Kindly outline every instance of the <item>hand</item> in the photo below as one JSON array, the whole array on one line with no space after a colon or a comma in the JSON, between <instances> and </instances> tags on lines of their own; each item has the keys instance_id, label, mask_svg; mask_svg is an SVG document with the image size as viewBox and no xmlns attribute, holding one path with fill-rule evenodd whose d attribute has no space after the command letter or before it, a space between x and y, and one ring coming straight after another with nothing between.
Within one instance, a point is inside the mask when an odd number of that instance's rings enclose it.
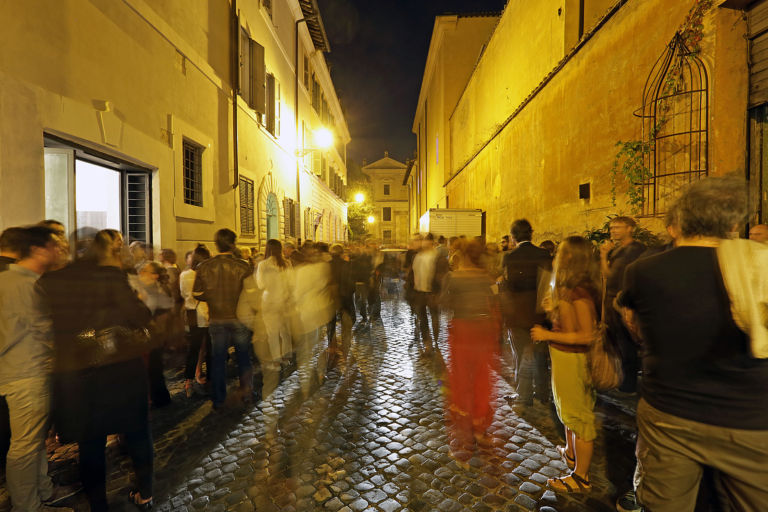
<instances>
[{"instance_id":1,"label":"hand","mask_svg":"<svg viewBox=\"0 0 768 512\"><path fill-rule=\"evenodd\" d=\"M532 340L536 342L545 341L549 339L549 333L551 332L539 325L535 325L530 332Z\"/></svg>"},{"instance_id":2,"label":"hand","mask_svg":"<svg viewBox=\"0 0 768 512\"><path fill-rule=\"evenodd\" d=\"M612 242L608 241L607 241L600 245L600 254L601 258L605 258L614 246Z\"/></svg>"}]
</instances>

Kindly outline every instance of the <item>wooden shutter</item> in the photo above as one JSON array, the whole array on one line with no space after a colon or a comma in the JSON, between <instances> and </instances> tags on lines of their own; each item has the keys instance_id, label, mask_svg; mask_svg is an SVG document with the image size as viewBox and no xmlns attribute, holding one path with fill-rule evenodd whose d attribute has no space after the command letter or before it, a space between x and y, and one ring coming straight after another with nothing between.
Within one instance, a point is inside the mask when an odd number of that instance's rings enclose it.
<instances>
[{"instance_id":1,"label":"wooden shutter","mask_svg":"<svg viewBox=\"0 0 768 512\"><path fill-rule=\"evenodd\" d=\"M750 75L749 106L753 107L768 102L768 1L763 1L751 7L747 12L750 50Z\"/></svg>"},{"instance_id":2,"label":"wooden shutter","mask_svg":"<svg viewBox=\"0 0 768 512\"><path fill-rule=\"evenodd\" d=\"M265 113L266 121L265 126L267 130L275 136L275 110L276 100L275 79L273 74L267 74L266 79L266 108Z\"/></svg>"},{"instance_id":3,"label":"wooden shutter","mask_svg":"<svg viewBox=\"0 0 768 512\"><path fill-rule=\"evenodd\" d=\"M251 68L252 63L251 42L247 31L242 27L240 33L239 56L240 71L239 76L239 93L248 105L252 105L252 91Z\"/></svg>"},{"instance_id":4,"label":"wooden shutter","mask_svg":"<svg viewBox=\"0 0 768 512\"><path fill-rule=\"evenodd\" d=\"M252 107L258 112L262 114L266 114L266 94L265 89L266 73L264 53L264 47L251 40L251 53L252 57L251 61L253 81L253 96Z\"/></svg>"}]
</instances>

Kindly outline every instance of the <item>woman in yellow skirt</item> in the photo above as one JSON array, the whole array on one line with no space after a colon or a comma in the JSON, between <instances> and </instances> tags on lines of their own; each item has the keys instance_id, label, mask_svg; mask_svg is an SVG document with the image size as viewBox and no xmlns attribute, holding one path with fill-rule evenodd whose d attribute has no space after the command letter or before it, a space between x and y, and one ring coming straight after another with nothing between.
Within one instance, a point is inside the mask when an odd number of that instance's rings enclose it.
<instances>
[{"instance_id":1,"label":"woman in yellow skirt","mask_svg":"<svg viewBox=\"0 0 768 512\"><path fill-rule=\"evenodd\" d=\"M565 427L566 447L557 447L571 472L568 476L548 479L548 486L557 492L576 493L585 493L590 491L589 471L596 434L594 412L595 392L591 385L587 365L587 354L589 346L595 335L598 319L596 306L599 302L599 269L592 245L587 239L577 236L570 236L559 246L554 266L554 281L550 299L547 305L554 327L551 331L539 326L534 326L530 333L534 341L548 341L550 350L553 394L558 414Z\"/></svg>"}]
</instances>

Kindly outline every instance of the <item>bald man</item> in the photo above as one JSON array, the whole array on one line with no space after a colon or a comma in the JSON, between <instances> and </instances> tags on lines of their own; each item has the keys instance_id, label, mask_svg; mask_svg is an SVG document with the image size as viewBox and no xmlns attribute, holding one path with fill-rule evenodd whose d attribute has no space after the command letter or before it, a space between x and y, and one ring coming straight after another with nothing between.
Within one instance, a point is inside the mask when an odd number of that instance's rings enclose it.
<instances>
[{"instance_id":1,"label":"bald man","mask_svg":"<svg viewBox=\"0 0 768 512\"><path fill-rule=\"evenodd\" d=\"M749 239L755 241L763 243L768 243L768 225L764 224L757 224L750 229L749 234Z\"/></svg>"}]
</instances>

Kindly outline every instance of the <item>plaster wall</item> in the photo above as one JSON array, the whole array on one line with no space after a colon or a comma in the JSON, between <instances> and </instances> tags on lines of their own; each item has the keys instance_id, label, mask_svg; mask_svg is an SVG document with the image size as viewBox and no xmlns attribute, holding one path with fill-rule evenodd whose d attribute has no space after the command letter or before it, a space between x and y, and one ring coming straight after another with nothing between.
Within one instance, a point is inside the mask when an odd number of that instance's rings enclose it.
<instances>
[{"instance_id":1,"label":"plaster wall","mask_svg":"<svg viewBox=\"0 0 768 512\"><path fill-rule=\"evenodd\" d=\"M418 137L418 166L412 170L417 179L421 175L422 203L416 205L419 211L417 219L427 208L446 207L445 182L450 172L450 146L449 117L461 94L498 20L497 16L460 17L454 16L439 16L436 20L413 128Z\"/></svg>"},{"instance_id":2,"label":"plaster wall","mask_svg":"<svg viewBox=\"0 0 768 512\"><path fill-rule=\"evenodd\" d=\"M616 141L640 138L641 122L631 114L640 107L644 84L654 64L684 19L693 2L669 2L662 0L630 0L598 31L496 136L492 136L475 124L464 125L456 115L451 123L453 139L466 140L465 148L483 148L467 158L468 164L446 185L452 208L480 208L487 211L487 232L490 240L507 233L514 218L526 217L533 223L535 240L556 239L602 225L607 215L615 213L632 213L620 188L616 207L611 204L609 171L617 150ZM701 57L709 71L710 103L710 175L717 175L737 171L743 175L746 143L745 120L747 90L746 45L743 36L747 28L738 11L716 8L706 17ZM489 84L482 83L483 70L508 68L514 53L503 41L516 40L515 26L502 21L459 107L469 119L490 119L493 111L479 111L487 87L495 85L491 77ZM591 200L578 199L578 186L583 183L591 184ZM660 219L643 219L641 223L660 231ZM519 80L523 73L505 78L505 83ZM499 109L495 122L504 122Z\"/></svg>"},{"instance_id":3,"label":"plaster wall","mask_svg":"<svg viewBox=\"0 0 768 512\"><path fill-rule=\"evenodd\" d=\"M482 57L472 75L455 110L449 111L451 130L451 174L465 165L470 158L520 104L564 55L565 14L560 0L540 0L533 2L522 0L510 0L507 5Z\"/></svg>"}]
</instances>

